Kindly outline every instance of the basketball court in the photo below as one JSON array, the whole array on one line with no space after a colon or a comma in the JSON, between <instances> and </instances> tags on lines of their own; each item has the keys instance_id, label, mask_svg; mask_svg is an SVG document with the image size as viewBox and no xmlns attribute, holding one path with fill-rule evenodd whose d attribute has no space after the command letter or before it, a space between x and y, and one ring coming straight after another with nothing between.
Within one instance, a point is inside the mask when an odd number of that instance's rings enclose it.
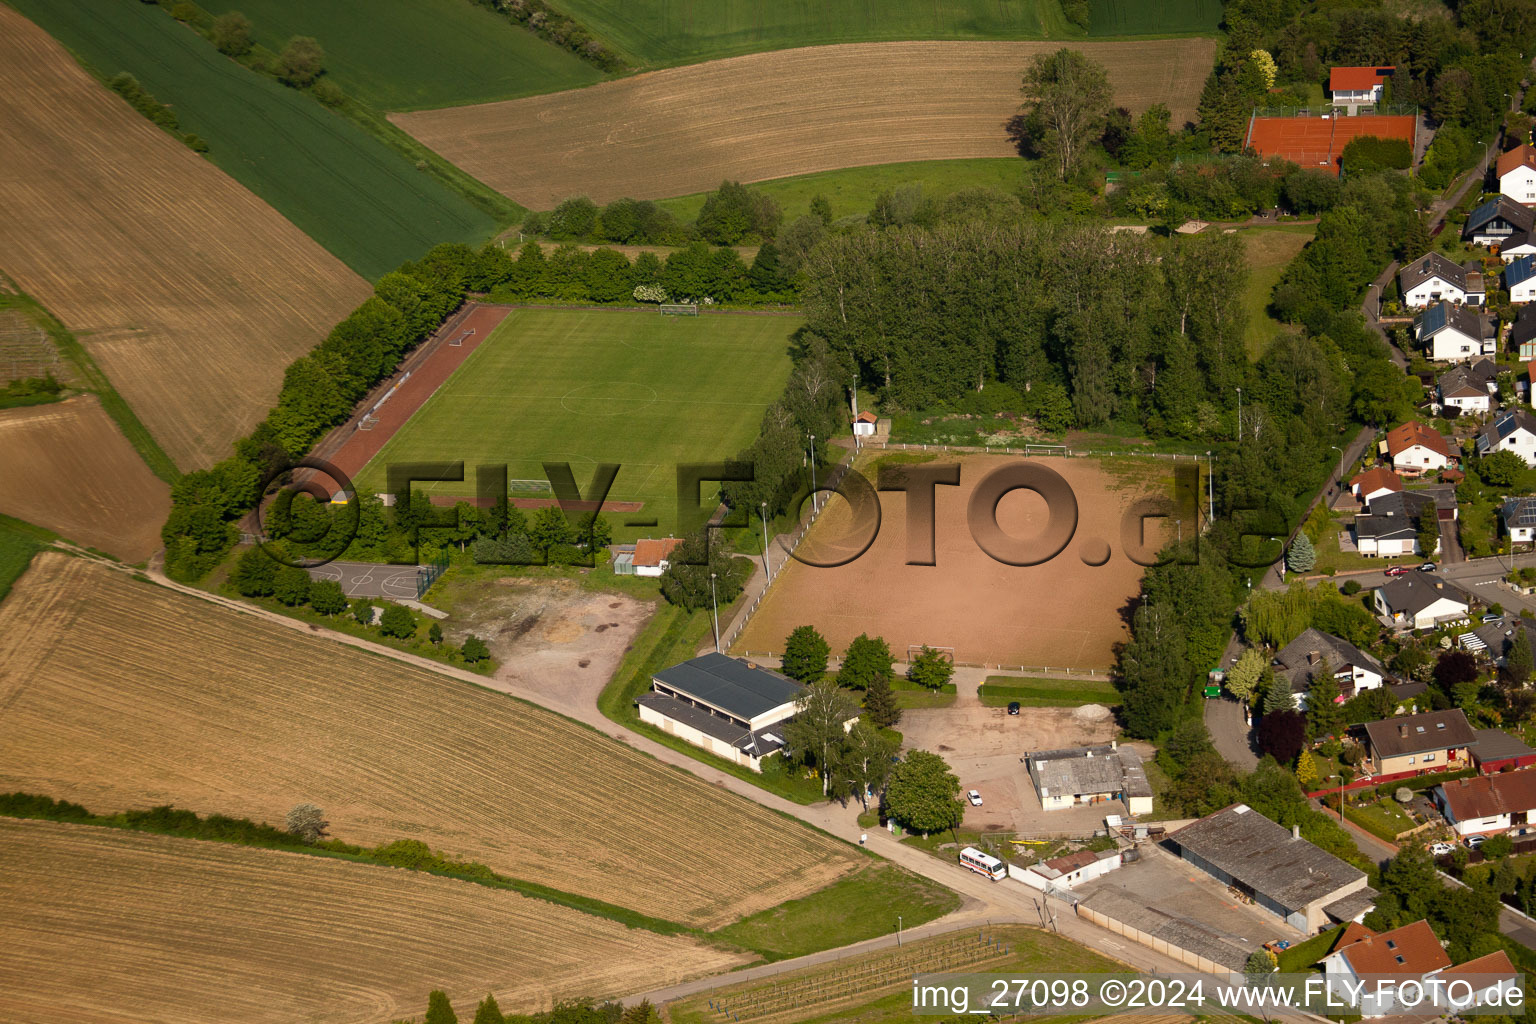
<instances>
[{"instance_id":1,"label":"basketball court","mask_svg":"<svg viewBox=\"0 0 1536 1024\"><path fill-rule=\"evenodd\" d=\"M333 580L339 582L347 598L378 597L399 601L417 600L419 580L429 567L345 562L332 562L307 570L313 580Z\"/></svg>"}]
</instances>

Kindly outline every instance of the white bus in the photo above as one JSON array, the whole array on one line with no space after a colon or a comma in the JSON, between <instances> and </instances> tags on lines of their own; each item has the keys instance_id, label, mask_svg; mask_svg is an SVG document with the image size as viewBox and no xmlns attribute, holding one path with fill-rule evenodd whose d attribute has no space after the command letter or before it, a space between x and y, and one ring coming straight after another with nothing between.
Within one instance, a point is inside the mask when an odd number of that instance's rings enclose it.
<instances>
[{"instance_id":1,"label":"white bus","mask_svg":"<svg viewBox=\"0 0 1536 1024\"><path fill-rule=\"evenodd\" d=\"M960 861L961 865L973 871L986 876L995 881L1006 879L1008 875L1007 866L1000 859L986 854L972 847L967 847L960 852Z\"/></svg>"}]
</instances>

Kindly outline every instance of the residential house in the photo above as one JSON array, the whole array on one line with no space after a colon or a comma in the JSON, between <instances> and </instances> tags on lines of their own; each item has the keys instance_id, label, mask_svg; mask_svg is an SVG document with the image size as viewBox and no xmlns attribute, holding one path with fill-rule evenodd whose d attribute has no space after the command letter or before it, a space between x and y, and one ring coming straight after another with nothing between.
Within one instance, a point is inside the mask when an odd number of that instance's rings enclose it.
<instances>
[{"instance_id":1,"label":"residential house","mask_svg":"<svg viewBox=\"0 0 1536 1024\"><path fill-rule=\"evenodd\" d=\"M1168 837L1182 859L1254 900L1254 904L1282 919L1305 934L1312 934L1333 923L1357 921L1371 910L1377 893L1368 887L1365 873L1301 838L1297 828L1289 830L1240 802L1207 816L1171 833Z\"/></svg>"},{"instance_id":2,"label":"residential house","mask_svg":"<svg viewBox=\"0 0 1536 1024\"><path fill-rule=\"evenodd\" d=\"M1375 106L1382 102L1385 80L1393 73L1394 67L1352 67L1331 67L1329 83L1330 99L1333 105L1346 107L1351 115L1356 114L1361 106Z\"/></svg>"},{"instance_id":3,"label":"residential house","mask_svg":"<svg viewBox=\"0 0 1536 1024\"><path fill-rule=\"evenodd\" d=\"M1421 920L1386 932L1377 933L1361 924L1353 923L1346 927L1323 962L1327 984L1335 999L1351 1006L1365 1018L1377 1018L1396 1012L1395 985L1376 985L1376 979L1398 982L1418 981L1435 976L1451 966L1451 961L1427 921Z\"/></svg>"},{"instance_id":4,"label":"residential house","mask_svg":"<svg viewBox=\"0 0 1536 1024\"><path fill-rule=\"evenodd\" d=\"M1459 638L1462 646L1467 649L1485 655L1497 665L1503 664L1518 633L1525 632L1528 645L1536 652L1536 629L1530 620L1523 617L1510 616L1507 621L1503 620L1482 625Z\"/></svg>"},{"instance_id":5,"label":"residential house","mask_svg":"<svg viewBox=\"0 0 1536 1024\"><path fill-rule=\"evenodd\" d=\"M1471 1001L1476 1006L1494 1005L1508 1007L1515 1005L1516 993L1523 1000L1519 974L1504 950L1497 950L1493 952L1439 972L1438 978L1445 982L1464 981L1472 988ZM1461 1005L1449 1008L1462 1009Z\"/></svg>"},{"instance_id":6,"label":"residential house","mask_svg":"<svg viewBox=\"0 0 1536 1024\"><path fill-rule=\"evenodd\" d=\"M1523 231L1517 231L1506 238L1499 247L1498 254L1501 260L1506 264L1512 262L1519 257L1536 255L1536 241L1531 232Z\"/></svg>"},{"instance_id":7,"label":"residential house","mask_svg":"<svg viewBox=\"0 0 1536 1024\"><path fill-rule=\"evenodd\" d=\"M1518 232L1530 233L1536 226L1536 213L1512 199L1500 195L1482 204L1470 213L1462 235L1463 240L1480 246L1498 246Z\"/></svg>"},{"instance_id":8,"label":"residential house","mask_svg":"<svg viewBox=\"0 0 1536 1024\"><path fill-rule=\"evenodd\" d=\"M1490 331L1487 319L1471 306L1453 305L1450 301L1442 299L1427 308L1415 318L1413 327L1416 339L1430 359L1441 362L1466 362L1496 350L1496 334Z\"/></svg>"},{"instance_id":9,"label":"residential house","mask_svg":"<svg viewBox=\"0 0 1536 1024\"><path fill-rule=\"evenodd\" d=\"M1010 865L1009 876L1042 891L1072 889L1079 885L1100 877L1122 866L1122 857L1119 849L1096 851L1080 851L1021 868Z\"/></svg>"},{"instance_id":10,"label":"residential house","mask_svg":"<svg viewBox=\"0 0 1536 1024\"><path fill-rule=\"evenodd\" d=\"M1503 273L1504 285L1509 294L1511 303L1527 303L1536 297L1536 257L1528 256L1521 256L1507 264Z\"/></svg>"},{"instance_id":11,"label":"residential house","mask_svg":"<svg viewBox=\"0 0 1536 1024\"><path fill-rule=\"evenodd\" d=\"M1444 299L1458 304L1469 303L1467 269L1437 252L1430 252L1403 267L1399 275L1400 292L1406 307L1421 308Z\"/></svg>"},{"instance_id":12,"label":"residential house","mask_svg":"<svg viewBox=\"0 0 1536 1024\"><path fill-rule=\"evenodd\" d=\"M1039 751L1025 754L1027 770L1043 809L1049 811L1119 800L1131 815L1148 814L1153 810L1152 793L1140 756L1135 750L1112 741L1106 745Z\"/></svg>"},{"instance_id":13,"label":"residential house","mask_svg":"<svg viewBox=\"0 0 1536 1024\"><path fill-rule=\"evenodd\" d=\"M1513 543L1529 543L1536 542L1536 497L1524 496L1509 499L1501 506L1500 517L1509 538Z\"/></svg>"},{"instance_id":14,"label":"residential house","mask_svg":"<svg viewBox=\"0 0 1536 1024\"><path fill-rule=\"evenodd\" d=\"M1529 362L1536 359L1536 305L1526 305L1518 309L1506 335L1506 349L1516 354L1521 360Z\"/></svg>"},{"instance_id":15,"label":"residential house","mask_svg":"<svg viewBox=\"0 0 1536 1024\"><path fill-rule=\"evenodd\" d=\"M1459 836L1498 834L1536 824L1536 771L1511 771L1499 774L1485 775L1449 781L1434 787L1430 795L1438 808Z\"/></svg>"},{"instance_id":16,"label":"residential house","mask_svg":"<svg viewBox=\"0 0 1536 1024\"><path fill-rule=\"evenodd\" d=\"M1523 144L1502 154L1496 164L1496 172L1499 182L1499 190L1501 194L1514 202L1528 206L1536 206L1536 149L1528 144Z\"/></svg>"},{"instance_id":17,"label":"residential house","mask_svg":"<svg viewBox=\"0 0 1536 1024\"><path fill-rule=\"evenodd\" d=\"M1492 397L1497 391L1497 367L1492 359L1482 358L1473 362L1460 364L1450 368L1437 382L1439 406L1459 409L1462 415L1488 413L1493 407ZM1492 345L1492 338L1485 340L1485 345Z\"/></svg>"},{"instance_id":18,"label":"residential house","mask_svg":"<svg viewBox=\"0 0 1536 1024\"><path fill-rule=\"evenodd\" d=\"M1431 556L1439 551L1438 535L1434 551L1423 551L1418 541L1419 519L1428 510L1435 509L1435 497L1414 491L1390 492L1372 501L1365 510L1356 514L1351 527L1359 554L1369 557L1399 557L1411 555Z\"/></svg>"},{"instance_id":19,"label":"residential house","mask_svg":"<svg viewBox=\"0 0 1536 1024\"><path fill-rule=\"evenodd\" d=\"M717 653L708 653L654 674L652 689L636 699L640 720L734 763L761 771L761 759L785 748L782 725L796 714L796 703L806 688L779 673ZM844 722L845 729L851 728L857 718Z\"/></svg>"},{"instance_id":20,"label":"residential house","mask_svg":"<svg viewBox=\"0 0 1536 1024\"><path fill-rule=\"evenodd\" d=\"M1475 438L1475 450L1480 458L1496 451L1510 451L1520 456L1528 466L1536 466L1536 416L1523 409L1509 409L1499 413Z\"/></svg>"},{"instance_id":21,"label":"residential house","mask_svg":"<svg viewBox=\"0 0 1536 1024\"><path fill-rule=\"evenodd\" d=\"M1382 446L1391 460L1394 469L1404 476L1416 477L1428 472L1444 469L1459 462L1456 445L1419 421L1409 421L1388 432Z\"/></svg>"},{"instance_id":22,"label":"residential house","mask_svg":"<svg viewBox=\"0 0 1536 1024\"><path fill-rule=\"evenodd\" d=\"M1460 589L1434 574L1415 572L1405 576L1388 579L1373 592L1373 605L1386 622L1399 630L1426 630L1442 624L1466 620L1471 602Z\"/></svg>"},{"instance_id":23,"label":"residential house","mask_svg":"<svg viewBox=\"0 0 1536 1024\"><path fill-rule=\"evenodd\" d=\"M1478 741L1461 708L1386 719L1364 724L1369 771L1376 776L1418 775L1426 772L1465 768L1470 765L1469 749Z\"/></svg>"},{"instance_id":24,"label":"residential house","mask_svg":"<svg viewBox=\"0 0 1536 1024\"><path fill-rule=\"evenodd\" d=\"M1359 474L1350 480L1350 491L1362 502L1368 503L1375 498L1391 493L1402 491L1404 485L1401 477L1389 468L1382 466L1378 466Z\"/></svg>"},{"instance_id":25,"label":"residential house","mask_svg":"<svg viewBox=\"0 0 1536 1024\"><path fill-rule=\"evenodd\" d=\"M1342 638L1309 627L1277 653L1274 659L1275 676L1287 680L1304 709L1306 695L1316 671L1326 663L1338 683L1341 701L1364 691L1380 687L1390 675L1377 659Z\"/></svg>"},{"instance_id":26,"label":"residential house","mask_svg":"<svg viewBox=\"0 0 1536 1024\"><path fill-rule=\"evenodd\" d=\"M1523 770L1536 764L1536 750L1517 737L1501 729L1491 728L1475 730L1477 742L1471 749L1472 760L1481 775L1491 775Z\"/></svg>"}]
</instances>

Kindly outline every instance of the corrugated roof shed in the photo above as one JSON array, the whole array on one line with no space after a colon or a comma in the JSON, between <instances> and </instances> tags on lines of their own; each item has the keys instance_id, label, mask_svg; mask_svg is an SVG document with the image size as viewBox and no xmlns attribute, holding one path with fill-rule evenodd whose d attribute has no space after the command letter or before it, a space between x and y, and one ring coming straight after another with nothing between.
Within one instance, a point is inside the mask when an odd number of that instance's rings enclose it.
<instances>
[{"instance_id":1,"label":"corrugated roof shed","mask_svg":"<svg viewBox=\"0 0 1536 1024\"><path fill-rule=\"evenodd\" d=\"M746 720L797 699L805 688L793 680L764 668L754 667L721 654L712 652L656 673L655 678L679 693Z\"/></svg>"},{"instance_id":2,"label":"corrugated roof shed","mask_svg":"<svg viewBox=\"0 0 1536 1024\"><path fill-rule=\"evenodd\" d=\"M1326 852L1244 804L1235 804L1173 832L1170 840L1285 908L1296 911L1337 894L1340 890L1365 878L1364 872Z\"/></svg>"}]
</instances>

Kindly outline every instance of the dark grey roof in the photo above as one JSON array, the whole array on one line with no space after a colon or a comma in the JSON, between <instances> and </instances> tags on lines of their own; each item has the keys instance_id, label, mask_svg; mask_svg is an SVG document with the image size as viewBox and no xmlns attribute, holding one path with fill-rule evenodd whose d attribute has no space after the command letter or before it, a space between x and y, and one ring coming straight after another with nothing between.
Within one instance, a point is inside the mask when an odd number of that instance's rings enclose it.
<instances>
[{"instance_id":1,"label":"dark grey roof","mask_svg":"<svg viewBox=\"0 0 1536 1024\"><path fill-rule=\"evenodd\" d=\"M1506 438L1521 428L1536 436L1536 418L1523 409L1509 409L1501 412L1477 435L1476 448L1479 453L1495 448Z\"/></svg>"},{"instance_id":2,"label":"dark grey roof","mask_svg":"<svg viewBox=\"0 0 1536 1024\"><path fill-rule=\"evenodd\" d=\"M1508 758L1529 756L1536 753L1534 749L1518 738L1501 729L1491 728L1475 730L1476 741L1475 752L1479 762L1495 761Z\"/></svg>"},{"instance_id":3,"label":"dark grey roof","mask_svg":"<svg viewBox=\"0 0 1536 1024\"><path fill-rule=\"evenodd\" d=\"M1235 804L1176 831L1169 837L1174 843L1287 909L1296 912L1324 899L1333 902L1340 890L1365 878L1365 873L1303 839L1293 837L1292 832L1244 804Z\"/></svg>"},{"instance_id":4,"label":"dark grey roof","mask_svg":"<svg viewBox=\"0 0 1536 1024\"><path fill-rule=\"evenodd\" d=\"M806 689L798 683L780 674L736 660L719 653L710 653L656 673L654 678L680 693L745 720L797 699Z\"/></svg>"},{"instance_id":5,"label":"dark grey roof","mask_svg":"<svg viewBox=\"0 0 1536 1024\"><path fill-rule=\"evenodd\" d=\"M1130 748L1105 745L1032 752L1026 755L1028 769L1038 790L1051 796L1122 793L1127 797L1151 797L1152 793L1139 753Z\"/></svg>"},{"instance_id":6,"label":"dark grey roof","mask_svg":"<svg viewBox=\"0 0 1536 1024\"><path fill-rule=\"evenodd\" d=\"M1401 291L1406 293L1431 278L1437 276L1465 290L1467 282L1465 270L1451 260L1437 252L1429 252L1404 267L1400 273L1400 283Z\"/></svg>"},{"instance_id":7,"label":"dark grey roof","mask_svg":"<svg viewBox=\"0 0 1536 1024\"><path fill-rule=\"evenodd\" d=\"M1508 499L1501 508L1501 515L1507 527L1529 527L1536 526L1536 497L1527 496Z\"/></svg>"},{"instance_id":8,"label":"dark grey roof","mask_svg":"<svg viewBox=\"0 0 1536 1024\"><path fill-rule=\"evenodd\" d=\"M1439 599L1446 598L1468 604L1468 596L1457 587L1435 574L1414 572L1404 576L1387 579L1380 588L1390 609L1411 615L1415 615Z\"/></svg>"},{"instance_id":9,"label":"dark grey roof","mask_svg":"<svg viewBox=\"0 0 1536 1024\"><path fill-rule=\"evenodd\" d=\"M1463 711L1459 709L1392 718L1364 724L1373 750L1378 757L1393 757L1448 748L1468 747L1477 744L1477 739Z\"/></svg>"},{"instance_id":10,"label":"dark grey roof","mask_svg":"<svg viewBox=\"0 0 1536 1024\"><path fill-rule=\"evenodd\" d=\"M1536 275L1536 257L1526 255L1518 258L1506 265L1503 273L1506 288L1510 288L1527 280Z\"/></svg>"},{"instance_id":11,"label":"dark grey roof","mask_svg":"<svg viewBox=\"0 0 1536 1024\"><path fill-rule=\"evenodd\" d=\"M1500 252L1507 252L1509 249L1532 244L1531 231L1527 230L1518 230L1506 238L1500 245Z\"/></svg>"},{"instance_id":12,"label":"dark grey roof","mask_svg":"<svg viewBox=\"0 0 1536 1024\"><path fill-rule=\"evenodd\" d=\"M1436 504L1434 496L1410 491L1386 493L1370 501L1364 513L1357 513L1354 523L1357 538L1373 538L1377 540L1400 539L1417 534L1417 519L1423 510Z\"/></svg>"},{"instance_id":13,"label":"dark grey roof","mask_svg":"<svg viewBox=\"0 0 1536 1024\"><path fill-rule=\"evenodd\" d=\"M1526 633L1528 642L1536 651L1536 629L1531 620L1521 617L1515 617L1512 621L1493 623L1482 625L1472 631L1488 648L1489 656L1497 662L1502 662L1507 655L1514 641L1517 631L1522 630Z\"/></svg>"},{"instance_id":14,"label":"dark grey roof","mask_svg":"<svg viewBox=\"0 0 1536 1024\"><path fill-rule=\"evenodd\" d=\"M775 752L785 746L780 726L775 726L752 733L730 720L675 698L654 692L647 692L636 699L636 703L652 708L670 718L696 729L705 734L760 757Z\"/></svg>"},{"instance_id":15,"label":"dark grey roof","mask_svg":"<svg viewBox=\"0 0 1536 1024\"><path fill-rule=\"evenodd\" d=\"M1448 329L1453 330L1471 339L1480 340L1485 336L1485 320L1473 307L1455 305L1443 299L1420 312L1415 324L1418 340L1424 341Z\"/></svg>"},{"instance_id":16,"label":"dark grey roof","mask_svg":"<svg viewBox=\"0 0 1536 1024\"><path fill-rule=\"evenodd\" d=\"M1522 343L1536 338L1536 304L1522 304L1519 309L1511 326L1508 337L1512 345L1517 346Z\"/></svg>"},{"instance_id":17,"label":"dark grey roof","mask_svg":"<svg viewBox=\"0 0 1536 1024\"><path fill-rule=\"evenodd\" d=\"M1509 223L1515 231L1530 232L1536 225L1536 214L1505 196L1500 195L1475 208L1469 215L1464 236L1474 234L1484 227L1496 220L1503 220Z\"/></svg>"},{"instance_id":18,"label":"dark grey roof","mask_svg":"<svg viewBox=\"0 0 1536 1024\"><path fill-rule=\"evenodd\" d=\"M1156 897L1132 893L1113 883L1100 883L1091 893L1081 900L1081 904L1150 936L1191 952L1236 971L1243 970L1248 957L1257 944L1237 936L1218 934L1208 923L1189 917L1176 916L1177 907L1158 907L1149 905L1148 900Z\"/></svg>"},{"instance_id":19,"label":"dark grey roof","mask_svg":"<svg viewBox=\"0 0 1536 1024\"><path fill-rule=\"evenodd\" d=\"M1314 666L1313 656L1326 657L1332 670L1337 673L1353 666L1360 666L1383 676L1389 675L1377 659L1343 639L1310 627L1279 651L1275 659L1279 663L1294 689L1304 689L1309 684Z\"/></svg>"},{"instance_id":20,"label":"dark grey roof","mask_svg":"<svg viewBox=\"0 0 1536 1024\"><path fill-rule=\"evenodd\" d=\"M1370 911L1379 895L1377 891L1368 886L1360 890L1353 892L1323 908L1324 912L1337 921L1342 922L1352 921L1359 916Z\"/></svg>"},{"instance_id":21,"label":"dark grey roof","mask_svg":"<svg viewBox=\"0 0 1536 1024\"><path fill-rule=\"evenodd\" d=\"M1443 394L1450 388L1458 386L1469 386L1477 389L1484 394L1490 393L1489 386L1496 383L1498 370L1492 359L1482 358L1472 362L1457 364L1446 371L1438 381Z\"/></svg>"}]
</instances>

